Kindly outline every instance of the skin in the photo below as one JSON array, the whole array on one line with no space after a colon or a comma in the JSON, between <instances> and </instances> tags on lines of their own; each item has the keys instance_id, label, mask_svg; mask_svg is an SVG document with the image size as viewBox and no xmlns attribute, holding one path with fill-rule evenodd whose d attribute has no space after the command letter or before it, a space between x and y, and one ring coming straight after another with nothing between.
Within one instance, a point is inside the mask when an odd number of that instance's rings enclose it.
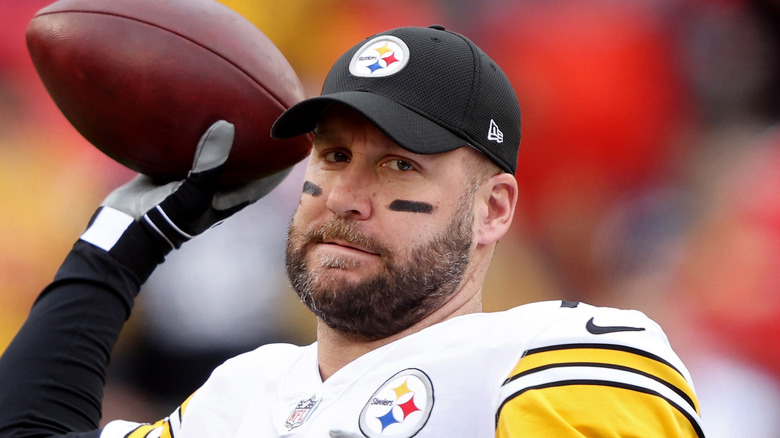
<instances>
[{"instance_id":1,"label":"skin","mask_svg":"<svg viewBox=\"0 0 780 438\"><path fill-rule=\"evenodd\" d=\"M302 263L316 275L316 289L339 291L341 285L351 285L363 282L384 271L387 253L400 263L411 265L413 250L452 229L455 217L466 218L465 233L471 235L464 250L468 258L459 281L427 311L397 331L376 336L368 336L331 327L318 317L317 333L320 374L324 381L351 361L370 351L435 324L457 316L481 311L483 283L498 240L508 232L516 206L518 189L514 176L501 171L483 155L470 147L464 147L445 153L429 155L414 154L398 146L365 118L347 107L334 105L320 118L305 178L306 184L288 236L288 249L302 248ZM334 221L346 224L370 241L335 238L305 243L304 234ZM464 216L464 208L472 210Z\"/></svg>"}]
</instances>

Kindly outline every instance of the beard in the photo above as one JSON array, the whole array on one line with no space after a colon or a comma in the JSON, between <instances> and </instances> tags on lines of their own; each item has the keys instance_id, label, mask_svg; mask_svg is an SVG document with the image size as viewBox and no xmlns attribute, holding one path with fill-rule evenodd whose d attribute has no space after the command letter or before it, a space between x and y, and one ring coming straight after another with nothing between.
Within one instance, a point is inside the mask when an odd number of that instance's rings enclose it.
<instances>
[{"instance_id":1,"label":"beard","mask_svg":"<svg viewBox=\"0 0 780 438\"><path fill-rule=\"evenodd\" d=\"M351 221L336 216L320 227L302 231L292 221L288 233L286 260L287 273L293 288L301 300L321 321L334 330L369 340L377 340L397 333L412 326L443 305L458 289L470 260L473 220L472 204L466 195L459 203L456 213L445 230L428 241L413 247L406 257L398 257L394 251L363 233ZM335 270L357 267L360 262L339 257L319 257L313 263L320 266L312 268L305 258L313 246L329 239L337 239L352 243L380 255L380 269L374 274L355 283L328 274Z\"/></svg>"}]
</instances>

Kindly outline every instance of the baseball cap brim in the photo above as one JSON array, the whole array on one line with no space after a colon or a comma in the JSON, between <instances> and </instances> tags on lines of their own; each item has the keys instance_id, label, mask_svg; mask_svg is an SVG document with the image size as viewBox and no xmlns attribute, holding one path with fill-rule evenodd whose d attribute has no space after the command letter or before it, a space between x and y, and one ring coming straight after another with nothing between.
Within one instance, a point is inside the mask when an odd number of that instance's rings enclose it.
<instances>
[{"instance_id":1,"label":"baseball cap brim","mask_svg":"<svg viewBox=\"0 0 780 438\"><path fill-rule=\"evenodd\" d=\"M468 144L467 141L431 120L384 96L369 92L359 91L345 91L311 98L297 103L284 112L275 122L271 130L271 136L275 138L288 138L307 133L314 130L324 110L333 103L341 103L350 107L362 114L398 145L414 153L425 154L434 154L453 150Z\"/></svg>"}]
</instances>

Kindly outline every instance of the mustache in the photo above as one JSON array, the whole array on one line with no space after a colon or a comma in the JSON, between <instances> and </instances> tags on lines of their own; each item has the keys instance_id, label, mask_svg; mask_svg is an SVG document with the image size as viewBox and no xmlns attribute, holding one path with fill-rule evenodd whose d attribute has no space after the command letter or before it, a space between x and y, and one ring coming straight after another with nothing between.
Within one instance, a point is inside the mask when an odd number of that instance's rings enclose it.
<instances>
[{"instance_id":1,"label":"mustache","mask_svg":"<svg viewBox=\"0 0 780 438\"><path fill-rule=\"evenodd\" d=\"M329 219L325 224L307 231L302 235L304 244L322 243L331 240L340 240L377 254L383 257L388 257L392 254L390 249L365 233L361 231L351 222L340 217L336 216Z\"/></svg>"}]
</instances>

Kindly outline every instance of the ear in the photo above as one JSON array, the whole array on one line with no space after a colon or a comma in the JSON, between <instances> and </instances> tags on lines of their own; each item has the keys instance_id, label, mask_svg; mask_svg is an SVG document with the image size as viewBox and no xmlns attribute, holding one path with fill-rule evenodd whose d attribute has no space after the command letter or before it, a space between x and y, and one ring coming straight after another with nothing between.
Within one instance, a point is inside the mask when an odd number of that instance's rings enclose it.
<instances>
[{"instance_id":1,"label":"ear","mask_svg":"<svg viewBox=\"0 0 780 438\"><path fill-rule=\"evenodd\" d=\"M518 185L514 175L507 173L501 173L492 177L479 188L478 195L480 200L475 227L476 240L478 244L486 245L496 242L508 232L516 209L518 196Z\"/></svg>"}]
</instances>

